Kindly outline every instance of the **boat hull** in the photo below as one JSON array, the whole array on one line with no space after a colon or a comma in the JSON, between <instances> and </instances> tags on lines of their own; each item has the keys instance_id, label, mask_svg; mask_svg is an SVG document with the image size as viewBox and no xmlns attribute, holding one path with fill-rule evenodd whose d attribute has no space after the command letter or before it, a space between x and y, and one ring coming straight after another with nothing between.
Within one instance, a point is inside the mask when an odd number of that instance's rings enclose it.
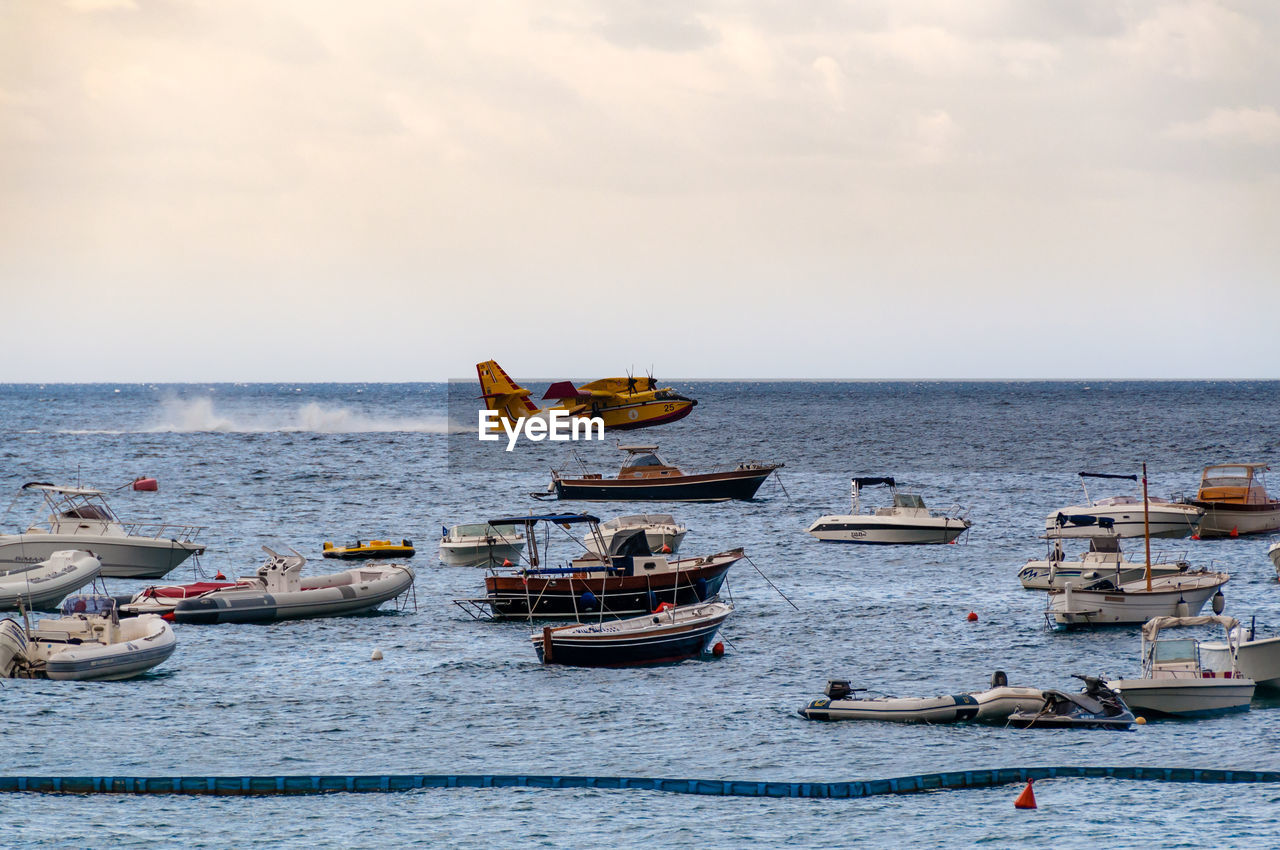
<instances>
[{"instance_id":1,"label":"boat hull","mask_svg":"<svg viewBox=\"0 0 1280 850\"><path fill-rule=\"evenodd\" d=\"M95 556L83 551L63 551L38 564L18 571L0 575L0 610L11 610L18 607L19 602L28 609L48 610L56 606L61 599L90 583L100 574L101 564Z\"/></svg>"},{"instance_id":2,"label":"boat hull","mask_svg":"<svg viewBox=\"0 0 1280 850\"><path fill-rule=\"evenodd\" d=\"M1108 565L1076 561L1054 562L1036 559L1027 563L1017 574L1022 586L1027 589L1039 590L1062 589L1070 582L1078 585L1106 577L1114 579L1116 572L1114 563ZM1145 578L1146 566L1127 561L1120 566L1120 583L1127 583ZM1152 577L1177 575L1186 570L1183 564L1151 564Z\"/></svg>"},{"instance_id":3,"label":"boat hull","mask_svg":"<svg viewBox=\"0 0 1280 850\"><path fill-rule=\"evenodd\" d=\"M557 498L563 500L598 501L688 501L709 502L752 499L765 480L775 469L771 466L730 470L725 472L665 477L625 479L586 478L580 479L553 478L553 486Z\"/></svg>"},{"instance_id":4,"label":"boat hull","mask_svg":"<svg viewBox=\"0 0 1280 850\"><path fill-rule=\"evenodd\" d=\"M1249 679L1198 678L1137 679L1108 681L1107 686L1119 692L1127 706L1136 714L1184 717L1203 717L1247 710L1255 690L1255 683Z\"/></svg>"},{"instance_id":5,"label":"boat hull","mask_svg":"<svg viewBox=\"0 0 1280 850\"><path fill-rule=\"evenodd\" d=\"M56 551L75 549L91 551L102 563L101 575L105 577L146 579L162 577L192 556L205 552L204 545L172 539L126 536L25 533L0 536L0 571L19 569L47 560Z\"/></svg>"},{"instance_id":6,"label":"boat hull","mask_svg":"<svg viewBox=\"0 0 1280 850\"><path fill-rule=\"evenodd\" d=\"M1082 590L1069 586L1060 591L1051 591L1049 612L1057 625L1064 627L1103 625L1137 625L1159 616L1194 616L1199 614L1205 602L1227 582L1227 575L1208 573L1153 579L1153 591L1148 593L1139 586L1142 582L1130 583L1120 590ZM1179 604L1185 602L1187 612L1179 613Z\"/></svg>"},{"instance_id":7,"label":"boat hull","mask_svg":"<svg viewBox=\"0 0 1280 850\"><path fill-rule=\"evenodd\" d=\"M1258 688L1273 691L1280 690L1280 637L1241 642L1236 649L1236 667L1241 675L1254 681ZM1226 643L1201 643L1200 647L1202 663L1209 669L1223 671L1232 669L1230 650Z\"/></svg>"},{"instance_id":8,"label":"boat hull","mask_svg":"<svg viewBox=\"0 0 1280 850\"><path fill-rule=\"evenodd\" d=\"M975 719L980 711L976 698L969 694L929 698L888 698L831 700L827 699L815 699L797 713L809 720L869 720L912 723L950 723Z\"/></svg>"},{"instance_id":9,"label":"boat hull","mask_svg":"<svg viewBox=\"0 0 1280 850\"><path fill-rule=\"evenodd\" d=\"M414 580L414 572L405 566L385 577L332 586L318 587L305 590L271 593L253 589L213 591L197 598L180 600L173 609L174 622L188 624L243 623L265 623L283 620L341 616L369 610L408 591Z\"/></svg>"},{"instance_id":10,"label":"boat hull","mask_svg":"<svg viewBox=\"0 0 1280 850\"><path fill-rule=\"evenodd\" d=\"M518 562L525 547L524 541L517 543L500 543L491 545L482 543L442 543L439 548L439 561L448 566L484 567L489 566L500 566L505 561Z\"/></svg>"},{"instance_id":11,"label":"boat hull","mask_svg":"<svg viewBox=\"0 0 1280 850\"><path fill-rule=\"evenodd\" d=\"M1060 514L1071 515L1085 515L1111 519L1116 536L1123 538L1141 538L1145 536L1144 516L1141 501L1134 504L1099 506L1068 506L1046 517L1045 527L1046 531L1065 538L1087 538L1098 534L1097 529L1092 526L1057 525L1056 519ZM1151 538L1180 538L1195 534L1204 510L1196 506L1170 503L1151 505L1148 512Z\"/></svg>"},{"instance_id":12,"label":"boat hull","mask_svg":"<svg viewBox=\"0 0 1280 850\"><path fill-rule=\"evenodd\" d=\"M712 600L718 595L728 571L743 555L739 553L711 557L707 559L688 559L690 563L673 571L653 574L607 575L596 573L561 574L554 577L510 575L492 575L485 578L486 597L473 602L486 606L494 619L565 618L580 619L597 614L602 609L609 617L623 617L647 614L664 602L682 606Z\"/></svg>"},{"instance_id":13,"label":"boat hull","mask_svg":"<svg viewBox=\"0 0 1280 850\"><path fill-rule=\"evenodd\" d=\"M132 678L160 664L172 654L176 646L176 637L169 625L158 617L154 617L151 632L145 637L105 646L85 646L51 655L45 664L45 674L50 680L106 681Z\"/></svg>"},{"instance_id":14,"label":"boat hull","mask_svg":"<svg viewBox=\"0 0 1280 850\"><path fill-rule=\"evenodd\" d=\"M906 522L891 522L882 517L823 517L816 521L806 532L824 542L893 545L943 544L952 542L968 529L969 524L959 519L939 517L932 522L917 520Z\"/></svg>"},{"instance_id":15,"label":"boat hull","mask_svg":"<svg viewBox=\"0 0 1280 850\"><path fill-rule=\"evenodd\" d=\"M1272 502L1265 504L1246 504L1242 505L1193 500L1188 503L1205 509L1205 514L1200 523L1199 534L1201 538L1224 537L1267 533L1280 530L1280 503Z\"/></svg>"},{"instance_id":16,"label":"boat hull","mask_svg":"<svg viewBox=\"0 0 1280 850\"><path fill-rule=\"evenodd\" d=\"M630 628L636 621L617 621L558 629L548 627L532 641L542 663L592 667L620 667L673 663L701 656L708 650L724 620L732 610L731 606L715 603L713 612L692 618L686 622L668 622L661 613L635 619L644 621L645 629Z\"/></svg>"}]
</instances>

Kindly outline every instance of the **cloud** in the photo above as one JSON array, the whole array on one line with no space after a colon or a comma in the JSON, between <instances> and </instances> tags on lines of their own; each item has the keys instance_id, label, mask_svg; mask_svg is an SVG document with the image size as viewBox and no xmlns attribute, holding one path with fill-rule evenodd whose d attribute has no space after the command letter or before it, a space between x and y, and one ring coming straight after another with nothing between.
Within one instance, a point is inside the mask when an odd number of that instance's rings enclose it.
<instances>
[{"instance_id":1,"label":"cloud","mask_svg":"<svg viewBox=\"0 0 1280 850\"><path fill-rule=\"evenodd\" d=\"M1117 55L1149 71L1189 79L1201 80L1242 77L1254 70L1261 50L1267 50L1271 42L1264 38L1256 21L1222 6L1206 2L1164 4L1149 16L1139 21L1123 36L1111 42Z\"/></svg>"},{"instance_id":2,"label":"cloud","mask_svg":"<svg viewBox=\"0 0 1280 850\"><path fill-rule=\"evenodd\" d=\"M1218 108L1200 121L1175 123L1164 132L1166 136L1173 139L1192 141L1208 141L1227 144L1273 145L1280 142L1280 115L1272 106L1258 109L1244 108Z\"/></svg>"}]
</instances>

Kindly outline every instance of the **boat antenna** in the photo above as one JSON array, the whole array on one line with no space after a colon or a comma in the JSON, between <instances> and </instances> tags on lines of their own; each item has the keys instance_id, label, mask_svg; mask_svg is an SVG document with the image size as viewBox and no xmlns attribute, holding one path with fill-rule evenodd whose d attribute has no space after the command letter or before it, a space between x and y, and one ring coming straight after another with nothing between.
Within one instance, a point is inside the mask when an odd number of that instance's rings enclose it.
<instances>
[{"instance_id":1,"label":"boat antenna","mask_svg":"<svg viewBox=\"0 0 1280 850\"><path fill-rule=\"evenodd\" d=\"M1150 593L1152 589L1151 566L1151 556L1148 489L1147 470L1146 463L1142 462L1142 470L1144 534L1146 559L1145 570L1146 590Z\"/></svg>"}]
</instances>

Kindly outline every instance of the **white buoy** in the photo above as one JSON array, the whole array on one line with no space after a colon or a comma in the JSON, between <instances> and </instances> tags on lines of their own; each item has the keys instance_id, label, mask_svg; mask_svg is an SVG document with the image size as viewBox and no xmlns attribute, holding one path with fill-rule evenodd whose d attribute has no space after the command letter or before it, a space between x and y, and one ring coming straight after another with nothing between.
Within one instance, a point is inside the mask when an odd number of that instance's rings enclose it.
<instances>
[{"instance_id":1,"label":"white buoy","mask_svg":"<svg viewBox=\"0 0 1280 850\"><path fill-rule=\"evenodd\" d=\"M372 653L370 661L378 661L383 660L383 654L381 650L375 648Z\"/></svg>"}]
</instances>

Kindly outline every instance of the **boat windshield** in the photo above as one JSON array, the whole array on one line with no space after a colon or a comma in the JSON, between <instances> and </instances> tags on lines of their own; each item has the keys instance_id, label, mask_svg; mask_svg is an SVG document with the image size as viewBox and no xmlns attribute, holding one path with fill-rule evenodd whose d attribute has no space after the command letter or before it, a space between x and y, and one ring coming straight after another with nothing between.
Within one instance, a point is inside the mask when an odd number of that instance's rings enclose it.
<instances>
[{"instance_id":1,"label":"boat windshield","mask_svg":"<svg viewBox=\"0 0 1280 850\"><path fill-rule=\"evenodd\" d=\"M1156 641L1152 658L1155 663L1181 663L1197 661L1197 642L1193 639L1169 639Z\"/></svg>"},{"instance_id":2,"label":"boat windshield","mask_svg":"<svg viewBox=\"0 0 1280 850\"><path fill-rule=\"evenodd\" d=\"M1224 466L1206 469L1203 475L1202 485L1211 487L1248 486L1252 478L1252 469L1243 466L1233 467Z\"/></svg>"},{"instance_id":3,"label":"boat windshield","mask_svg":"<svg viewBox=\"0 0 1280 850\"><path fill-rule=\"evenodd\" d=\"M487 536L502 536L503 533L490 524L462 524L454 527L452 537ZM508 534L512 533L511 527L505 527Z\"/></svg>"},{"instance_id":4,"label":"boat windshield","mask_svg":"<svg viewBox=\"0 0 1280 850\"><path fill-rule=\"evenodd\" d=\"M643 454L632 455L624 463L622 468L649 467L658 467L666 465L654 454L647 453Z\"/></svg>"},{"instance_id":5,"label":"boat windshield","mask_svg":"<svg viewBox=\"0 0 1280 850\"><path fill-rule=\"evenodd\" d=\"M59 516L62 518L108 521L112 521L113 518L105 508L89 504L84 504L62 511Z\"/></svg>"},{"instance_id":6,"label":"boat windshield","mask_svg":"<svg viewBox=\"0 0 1280 850\"><path fill-rule=\"evenodd\" d=\"M74 595L66 598L61 605L61 613L65 616L76 614L109 614L115 609L116 603L115 599L109 596L101 595Z\"/></svg>"},{"instance_id":7,"label":"boat windshield","mask_svg":"<svg viewBox=\"0 0 1280 850\"><path fill-rule=\"evenodd\" d=\"M910 494L896 493L893 501L895 507L910 508L926 508L921 496L914 494Z\"/></svg>"}]
</instances>

